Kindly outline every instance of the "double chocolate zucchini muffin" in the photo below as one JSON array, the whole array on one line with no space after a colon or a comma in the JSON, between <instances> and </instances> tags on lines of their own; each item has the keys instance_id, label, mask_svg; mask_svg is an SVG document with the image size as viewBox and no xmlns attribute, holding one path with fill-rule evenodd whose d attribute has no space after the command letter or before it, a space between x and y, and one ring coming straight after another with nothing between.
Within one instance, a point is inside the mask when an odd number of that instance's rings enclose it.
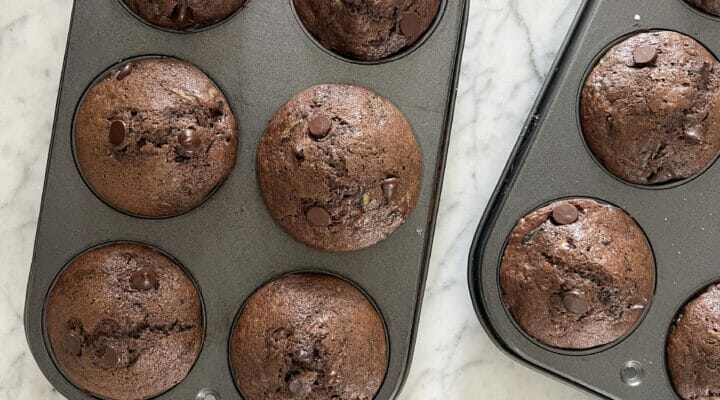
<instances>
[{"instance_id":1,"label":"double chocolate zucchini muffin","mask_svg":"<svg viewBox=\"0 0 720 400\"><path fill-rule=\"evenodd\" d=\"M342 84L326 84L311 87L294 97L277 112L270 122L259 144L257 152L257 166L259 182L263 197L271 215L279 225L298 241L319 249L329 251L348 251L362 249L381 241L403 223L416 205L421 177L421 159L418 145L409 124L399 109L387 100L365 88Z\"/></svg>"},{"instance_id":2,"label":"double chocolate zucchini muffin","mask_svg":"<svg viewBox=\"0 0 720 400\"><path fill-rule=\"evenodd\" d=\"M376 61L392 55L417 42L425 33L432 24L439 12L441 0L293 0L296 11L300 19L310 33L326 48L349 58L364 61Z\"/></svg>"},{"instance_id":3,"label":"double chocolate zucchini muffin","mask_svg":"<svg viewBox=\"0 0 720 400\"><path fill-rule=\"evenodd\" d=\"M247 0L124 0L128 7L135 13L153 25L168 29L189 31L206 27L217 23L229 17L243 7Z\"/></svg>"},{"instance_id":4,"label":"double chocolate zucchini muffin","mask_svg":"<svg viewBox=\"0 0 720 400\"><path fill-rule=\"evenodd\" d=\"M294 274L282 277L267 284L254 293L244 305L233 330L230 346L232 371L240 391L246 400L372 400L382 383L387 366L387 346L384 328L380 315L367 298L354 286L339 278L320 274Z\"/></svg>"},{"instance_id":5,"label":"double chocolate zucchini muffin","mask_svg":"<svg viewBox=\"0 0 720 400\"><path fill-rule=\"evenodd\" d=\"M135 215L147 217L166 217L186 212L201 203L229 174L235 165L238 145L237 125L228 103L222 93L202 71L187 62L169 58L150 58L132 61L114 69L88 90L79 107L74 127L74 148L77 164L85 180L98 197L116 209Z\"/></svg>"},{"instance_id":6,"label":"double chocolate zucchini muffin","mask_svg":"<svg viewBox=\"0 0 720 400\"><path fill-rule=\"evenodd\" d=\"M186 273L169 258L143 245L127 243L109 245L86 252L75 258L59 275L47 298L44 311L45 327L57 365L66 377L80 389L93 395L116 400L137 400L156 396L172 388L186 377L199 354L203 337L203 321L200 297L196 287Z\"/></svg>"},{"instance_id":7,"label":"double chocolate zucchini muffin","mask_svg":"<svg viewBox=\"0 0 720 400\"><path fill-rule=\"evenodd\" d=\"M624 335L637 321L651 299L654 283L654 263L651 250L643 232L631 217L618 208L589 199L578 198L559 201L535 210L520 220L511 232L500 267L500 283L503 301L519 325L528 335L549 346L566 349L588 349L612 342Z\"/></svg>"},{"instance_id":8,"label":"double chocolate zucchini muffin","mask_svg":"<svg viewBox=\"0 0 720 400\"><path fill-rule=\"evenodd\" d=\"M720 16L720 0L687 0L688 3L701 10L714 15Z\"/></svg>"},{"instance_id":9,"label":"double chocolate zucchini muffin","mask_svg":"<svg viewBox=\"0 0 720 400\"><path fill-rule=\"evenodd\" d=\"M720 65L708 50L692 38L676 32L656 31L637 34L612 47L600 60L588 76L581 93L581 120L584 136L590 149L609 172L628 182L644 185L662 184L691 177L706 168L715 158L720 150Z\"/></svg>"}]
</instances>

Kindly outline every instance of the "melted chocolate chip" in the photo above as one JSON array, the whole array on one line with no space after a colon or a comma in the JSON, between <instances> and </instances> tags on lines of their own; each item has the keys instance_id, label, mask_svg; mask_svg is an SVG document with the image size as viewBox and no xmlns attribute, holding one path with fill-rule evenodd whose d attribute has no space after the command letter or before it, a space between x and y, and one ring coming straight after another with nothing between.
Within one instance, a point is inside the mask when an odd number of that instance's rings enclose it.
<instances>
[{"instance_id":1,"label":"melted chocolate chip","mask_svg":"<svg viewBox=\"0 0 720 400\"><path fill-rule=\"evenodd\" d=\"M400 32L405 36L412 37L417 35L421 33L423 28L422 18L416 13L412 12L408 12L402 15L400 22Z\"/></svg>"},{"instance_id":2,"label":"melted chocolate chip","mask_svg":"<svg viewBox=\"0 0 720 400\"><path fill-rule=\"evenodd\" d=\"M119 365L120 361L120 355L118 351L111 347L105 347L102 354L100 358L100 362L101 366L107 369L114 369Z\"/></svg>"},{"instance_id":3,"label":"melted chocolate chip","mask_svg":"<svg viewBox=\"0 0 720 400\"><path fill-rule=\"evenodd\" d=\"M331 217L327 210L321 207L313 207L307 212L306 216L309 223L315 226L320 227L326 227L330 226L331 222Z\"/></svg>"},{"instance_id":4,"label":"melted chocolate chip","mask_svg":"<svg viewBox=\"0 0 720 400\"><path fill-rule=\"evenodd\" d=\"M183 4L177 4L173 9L170 15L170 19L178 24L185 24L193 21L193 12L192 8L187 6Z\"/></svg>"},{"instance_id":5,"label":"melted chocolate chip","mask_svg":"<svg viewBox=\"0 0 720 400\"><path fill-rule=\"evenodd\" d=\"M122 121L116 120L111 123L109 131L109 136L108 136L110 144L114 146L120 146L125 140L127 133L127 125Z\"/></svg>"},{"instance_id":6,"label":"melted chocolate chip","mask_svg":"<svg viewBox=\"0 0 720 400\"><path fill-rule=\"evenodd\" d=\"M141 291L146 291L152 289L157 289L159 281L157 275L153 271L145 270L140 270L135 272L131 275L130 280L131 286L135 289Z\"/></svg>"},{"instance_id":7,"label":"melted chocolate chip","mask_svg":"<svg viewBox=\"0 0 720 400\"><path fill-rule=\"evenodd\" d=\"M68 332L65 337L63 344L64 350L69 353L75 356L80 356L82 353L82 349L83 341L82 337L78 335L74 332Z\"/></svg>"},{"instance_id":8,"label":"melted chocolate chip","mask_svg":"<svg viewBox=\"0 0 720 400\"><path fill-rule=\"evenodd\" d=\"M393 177L384 180L381 185L384 195L387 201L392 200L395 190L400 184L400 178Z\"/></svg>"},{"instance_id":9,"label":"melted chocolate chip","mask_svg":"<svg viewBox=\"0 0 720 400\"><path fill-rule=\"evenodd\" d=\"M325 137L329 133L332 124L330 119L323 115L314 117L309 124L309 131L311 136L317 139Z\"/></svg>"},{"instance_id":10,"label":"melted chocolate chip","mask_svg":"<svg viewBox=\"0 0 720 400\"><path fill-rule=\"evenodd\" d=\"M582 315L586 313L590 310L590 306L580 293L576 291L571 291L566 293L563 297L563 303L566 309L570 312L574 314Z\"/></svg>"},{"instance_id":11,"label":"melted chocolate chip","mask_svg":"<svg viewBox=\"0 0 720 400\"><path fill-rule=\"evenodd\" d=\"M578 219L579 215L577 208L573 205L569 203L563 203L553 209L552 213L552 217L555 222L560 225L567 225L575 223Z\"/></svg>"},{"instance_id":12,"label":"melted chocolate chip","mask_svg":"<svg viewBox=\"0 0 720 400\"><path fill-rule=\"evenodd\" d=\"M119 69L116 75L116 80L120 81L124 79L131 74L132 70L132 65L133 64L129 63Z\"/></svg>"},{"instance_id":13,"label":"melted chocolate chip","mask_svg":"<svg viewBox=\"0 0 720 400\"><path fill-rule=\"evenodd\" d=\"M658 51L656 47L652 46L638 46L633 52L633 61L636 67L642 67L654 64L657 59L658 55Z\"/></svg>"},{"instance_id":14,"label":"melted chocolate chip","mask_svg":"<svg viewBox=\"0 0 720 400\"><path fill-rule=\"evenodd\" d=\"M202 141L199 135L195 129L191 128L183 129L178 138L179 143L183 149L189 152L199 152L202 145Z\"/></svg>"}]
</instances>

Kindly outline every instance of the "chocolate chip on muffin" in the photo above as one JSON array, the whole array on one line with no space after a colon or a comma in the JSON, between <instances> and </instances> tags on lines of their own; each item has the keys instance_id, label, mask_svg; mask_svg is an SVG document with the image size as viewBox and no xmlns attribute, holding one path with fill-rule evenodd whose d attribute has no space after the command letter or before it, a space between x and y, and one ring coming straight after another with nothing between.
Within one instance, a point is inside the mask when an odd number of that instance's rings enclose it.
<instances>
[{"instance_id":1,"label":"chocolate chip on muffin","mask_svg":"<svg viewBox=\"0 0 720 400\"><path fill-rule=\"evenodd\" d=\"M153 25L168 29L188 31L203 28L217 23L229 17L244 6L247 0L123 0L132 11Z\"/></svg>"},{"instance_id":2,"label":"chocolate chip on muffin","mask_svg":"<svg viewBox=\"0 0 720 400\"><path fill-rule=\"evenodd\" d=\"M432 24L439 12L441 0L384 0L369 2L350 0L293 0L298 15L309 32L325 47L347 57L364 61L376 61L395 54L417 42Z\"/></svg>"},{"instance_id":3,"label":"chocolate chip on muffin","mask_svg":"<svg viewBox=\"0 0 720 400\"><path fill-rule=\"evenodd\" d=\"M387 346L384 328L380 315L367 298L354 286L336 277L318 274L294 274L282 277L263 286L249 298L237 320L231 337L230 352L233 375L244 398L248 400L285 400L292 399L315 400L371 400L381 386L387 366Z\"/></svg>"},{"instance_id":4,"label":"chocolate chip on muffin","mask_svg":"<svg viewBox=\"0 0 720 400\"><path fill-rule=\"evenodd\" d=\"M708 13L716 16L720 16L720 0L687 0L688 3L701 10Z\"/></svg>"},{"instance_id":5,"label":"chocolate chip on muffin","mask_svg":"<svg viewBox=\"0 0 720 400\"><path fill-rule=\"evenodd\" d=\"M402 224L414 208L417 201L421 174L421 162L419 148L410 126L400 111L389 101L366 89L351 85L328 84L311 87L294 97L277 112L266 129L257 150L257 167L260 186L265 203L276 222L298 241L322 250L333 251L349 251L365 248L382 240Z\"/></svg>"},{"instance_id":6,"label":"chocolate chip on muffin","mask_svg":"<svg viewBox=\"0 0 720 400\"><path fill-rule=\"evenodd\" d=\"M60 274L49 293L45 306L45 327L57 365L67 378L79 388L96 396L121 400L134 400L152 397L169 390L185 378L199 354L203 333L201 302L196 287L184 271L169 258L145 246L125 243L109 245L86 252L75 258Z\"/></svg>"},{"instance_id":7,"label":"chocolate chip on muffin","mask_svg":"<svg viewBox=\"0 0 720 400\"><path fill-rule=\"evenodd\" d=\"M166 217L186 212L201 203L225 178L235 165L238 145L237 125L225 97L204 73L187 62L168 58L149 58L130 62L110 72L90 89L83 99L78 111L74 128L74 147L77 163L83 176L96 195L113 207L131 214L148 217Z\"/></svg>"},{"instance_id":8,"label":"chocolate chip on muffin","mask_svg":"<svg viewBox=\"0 0 720 400\"><path fill-rule=\"evenodd\" d=\"M628 182L644 185L655 185L689 178L700 172L714 160L720 150L720 64L700 43L680 33L667 31L656 31L637 34L612 47L600 60L589 75L583 87L581 98L581 119L584 136L591 151L610 173Z\"/></svg>"},{"instance_id":9,"label":"chocolate chip on muffin","mask_svg":"<svg viewBox=\"0 0 720 400\"><path fill-rule=\"evenodd\" d=\"M500 283L503 301L519 325L528 335L549 346L567 349L587 349L610 343L624 335L636 322L651 299L654 281L654 262L649 245L642 231L630 216L618 208L589 199L578 198L558 201L534 211L520 220L512 231L505 250L500 269Z\"/></svg>"}]
</instances>

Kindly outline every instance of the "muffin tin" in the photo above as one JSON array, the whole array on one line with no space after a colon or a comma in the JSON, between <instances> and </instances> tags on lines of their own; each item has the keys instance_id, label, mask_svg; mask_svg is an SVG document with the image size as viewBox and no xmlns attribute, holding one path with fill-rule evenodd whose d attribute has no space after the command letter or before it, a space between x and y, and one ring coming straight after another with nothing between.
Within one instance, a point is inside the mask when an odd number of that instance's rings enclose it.
<instances>
[{"instance_id":1,"label":"muffin tin","mask_svg":"<svg viewBox=\"0 0 720 400\"><path fill-rule=\"evenodd\" d=\"M468 276L470 289L477 315L491 338L500 349L522 363L601 398L614 399L677 399L666 368L665 347L668 332L679 310L705 286L720 279L718 238L720 234L720 166L715 163L695 177L673 184L656 187L640 187L623 182L606 172L586 147L580 126L579 110L580 94L586 76L597 61L613 44L636 32L659 29L679 31L700 41L717 57L720 52L719 19L696 10L682 0L585 0L519 139L477 231L470 254ZM518 220L539 206L565 197L590 197L616 205L630 214L645 232L653 250L656 264L655 294L643 316L631 331L614 343L585 351L570 351L547 347L530 338L518 327L502 301L499 285L499 268L508 235Z\"/></svg>"},{"instance_id":2,"label":"muffin tin","mask_svg":"<svg viewBox=\"0 0 720 400\"><path fill-rule=\"evenodd\" d=\"M42 324L45 298L58 273L73 257L98 244L119 241L135 241L158 248L179 262L196 279L205 309L205 336L202 352L186 379L157 399L243 399L232 378L228 360L228 344L234 319L246 299L259 287L278 275L310 270L336 274L356 284L371 298L384 318L389 344L388 372L376 400L395 398L402 386L410 364L422 297L444 167L467 16L467 1L444 1L438 20L427 37L398 57L371 65L346 61L328 54L311 40L297 22L290 0L252 1L235 16L211 28L192 33L177 33L152 27L133 16L119 0L75 0L57 106L25 309L25 329L30 348L43 373L57 390L69 399L91 399L68 381L54 363ZM316 83L354 82L369 88L395 102L410 121L423 153L421 192L416 209L396 232L370 249L348 253L329 253L317 251L298 243L273 222L261 198L255 174L255 150L269 118L291 97ZM205 72L222 89L239 123L240 139L238 162L230 176L205 203L187 213L166 219L145 219L126 215L107 206L88 189L75 165L71 144L73 119L81 97L95 78L124 59L154 55L170 56L189 61Z\"/></svg>"}]
</instances>

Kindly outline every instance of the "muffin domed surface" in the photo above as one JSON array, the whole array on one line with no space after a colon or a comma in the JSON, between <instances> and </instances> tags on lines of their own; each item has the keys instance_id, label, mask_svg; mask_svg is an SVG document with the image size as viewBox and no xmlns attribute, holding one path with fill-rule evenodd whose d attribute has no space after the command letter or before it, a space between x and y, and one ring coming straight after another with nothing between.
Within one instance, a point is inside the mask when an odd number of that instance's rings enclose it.
<instances>
[{"instance_id":1,"label":"muffin domed surface","mask_svg":"<svg viewBox=\"0 0 720 400\"><path fill-rule=\"evenodd\" d=\"M238 145L237 125L228 103L222 93L204 73L187 62L168 58L151 58L132 61L112 71L89 89L79 106L74 127L74 148L77 164L85 180L98 197L113 207L130 214L147 217L166 217L186 212L201 203L229 174L235 165Z\"/></svg>"},{"instance_id":2,"label":"muffin domed surface","mask_svg":"<svg viewBox=\"0 0 720 400\"><path fill-rule=\"evenodd\" d=\"M636 322L650 301L654 284L654 263L650 247L642 231L632 218L618 208L589 199L578 198L558 201L534 211L520 220L512 231L505 250L500 269L500 285L504 302L518 324L528 335L549 346L568 349L587 349L610 343L624 335Z\"/></svg>"},{"instance_id":3,"label":"muffin domed surface","mask_svg":"<svg viewBox=\"0 0 720 400\"><path fill-rule=\"evenodd\" d=\"M247 0L124 0L128 7L135 13L153 25L168 29L189 31L213 25L229 17L244 6Z\"/></svg>"},{"instance_id":4,"label":"muffin domed surface","mask_svg":"<svg viewBox=\"0 0 720 400\"><path fill-rule=\"evenodd\" d=\"M389 101L366 89L351 85L327 84L312 87L295 96L278 111L270 122L259 144L257 152L257 165L260 187L269 212L278 224L297 240L310 246L326 251L348 251L362 249L381 241L403 223L416 205L421 175L421 161L419 147L409 124L400 111Z\"/></svg>"},{"instance_id":5,"label":"muffin domed surface","mask_svg":"<svg viewBox=\"0 0 720 400\"><path fill-rule=\"evenodd\" d=\"M79 388L94 395L119 400L137 400L156 396L170 389L184 379L195 362L202 344L203 330L201 302L196 287L184 271L169 258L147 247L137 244L111 244L85 252L74 259L59 275L48 296L45 306L45 327L58 366L67 378Z\"/></svg>"},{"instance_id":6,"label":"muffin domed surface","mask_svg":"<svg viewBox=\"0 0 720 400\"><path fill-rule=\"evenodd\" d=\"M365 61L376 61L392 55L417 42L425 33L432 24L439 12L441 0L375 0L371 1L357 0L292 0L299 18L311 34L326 48L353 59Z\"/></svg>"},{"instance_id":7,"label":"muffin domed surface","mask_svg":"<svg viewBox=\"0 0 720 400\"><path fill-rule=\"evenodd\" d=\"M637 34L612 47L599 61L587 78L581 94L581 121L584 135L589 148L609 172L628 182L644 185L661 184L691 177L700 172L712 162L720 150L720 66L714 57L700 43L689 37L676 32L657 31Z\"/></svg>"},{"instance_id":8,"label":"muffin domed surface","mask_svg":"<svg viewBox=\"0 0 720 400\"><path fill-rule=\"evenodd\" d=\"M254 293L245 304L233 331L230 346L233 374L241 392L246 400L372 400L382 384L387 366L387 346L384 328L380 315L367 298L354 286L336 277L318 274L294 274L282 277L267 284Z\"/></svg>"}]
</instances>

